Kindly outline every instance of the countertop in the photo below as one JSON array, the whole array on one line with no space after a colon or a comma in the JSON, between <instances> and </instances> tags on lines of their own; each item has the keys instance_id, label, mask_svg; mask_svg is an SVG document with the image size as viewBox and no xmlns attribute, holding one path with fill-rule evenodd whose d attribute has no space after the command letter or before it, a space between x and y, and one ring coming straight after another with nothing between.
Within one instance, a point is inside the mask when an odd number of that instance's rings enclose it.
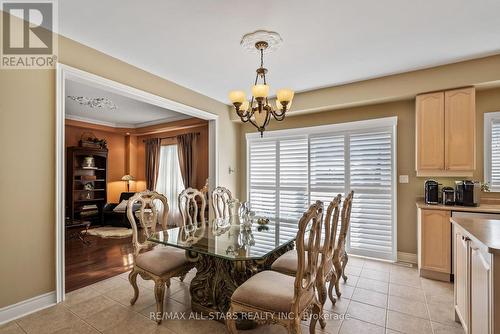
<instances>
[{"instance_id":1,"label":"countertop","mask_svg":"<svg viewBox=\"0 0 500 334\"><path fill-rule=\"evenodd\" d=\"M439 210L459 211L468 212L493 213L497 213L500 214L500 204L481 204L475 207L459 206L448 206L440 204L434 205L427 204L422 200L417 200L416 204L418 209Z\"/></svg>"},{"instance_id":2,"label":"countertop","mask_svg":"<svg viewBox=\"0 0 500 334\"><path fill-rule=\"evenodd\" d=\"M470 235L488 248L488 252L495 254L500 254L500 220L496 220L479 218L463 218L453 217L449 219L453 223L461 227L470 234Z\"/></svg>"}]
</instances>

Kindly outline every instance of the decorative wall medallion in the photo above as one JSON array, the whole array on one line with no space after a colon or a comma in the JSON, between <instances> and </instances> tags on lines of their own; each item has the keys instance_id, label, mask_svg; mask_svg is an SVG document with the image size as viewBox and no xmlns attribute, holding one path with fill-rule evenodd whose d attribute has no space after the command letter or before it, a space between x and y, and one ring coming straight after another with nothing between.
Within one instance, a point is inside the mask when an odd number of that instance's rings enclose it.
<instances>
[{"instance_id":1,"label":"decorative wall medallion","mask_svg":"<svg viewBox=\"0 0 500 334\"><path fill-rule=\"evenodd\" d=\"M243 48L252 53L260 53L260 50L255 47L256 43L263 41L267 43L267 48L262 51L266 54L270 53L278 49L283 41L280 35L276 32L264 30L258 30L251 33L245 34L242 38L240 44Z\"/></svg>"},{"instance_id":2,"label":"decorative wall medallion","mask_svg":"<svg viewBox=\"0 0 500 334\"><path fill-rule=\"evenodd\" d=\"M102 108L106 107L111 110L117 109L117 107L114 102L107 98L102 97L92 98L80 96L69 96L67 97L81 105L85 105L91 108Z\"/></svg>"}]
</instances>

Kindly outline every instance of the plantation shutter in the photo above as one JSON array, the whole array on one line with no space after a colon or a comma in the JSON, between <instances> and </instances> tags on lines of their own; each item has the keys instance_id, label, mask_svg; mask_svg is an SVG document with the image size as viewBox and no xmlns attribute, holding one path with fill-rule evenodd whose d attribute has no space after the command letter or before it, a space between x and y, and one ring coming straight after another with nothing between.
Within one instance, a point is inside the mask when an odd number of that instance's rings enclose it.
<instances>
[{"instance_id":1,"label":"plantation shutter","mask_svg":"<svg viewBox=\"0 0 500 334\"><path fill-rule=\"evenodd\" d=\"M352 252L360 254L386 258L390 256L393 250L392 211L392 164L392 130L370 132L350 135L349 143L350 179L350 190L354 190L355 194L352 207L350 227L350 241L349 246Z\"/></svg>"},{"instance_id":2,"label":"plantation shutter","mask_svg":"<svg viewBox=\"0 0 500 334\"><path fill-rule=\"evenodd\" d=\"M491 189L497 192L500 188L500 120L494 120L491 125L491 175L489 179Z\"/></svg>"}]
</instances>

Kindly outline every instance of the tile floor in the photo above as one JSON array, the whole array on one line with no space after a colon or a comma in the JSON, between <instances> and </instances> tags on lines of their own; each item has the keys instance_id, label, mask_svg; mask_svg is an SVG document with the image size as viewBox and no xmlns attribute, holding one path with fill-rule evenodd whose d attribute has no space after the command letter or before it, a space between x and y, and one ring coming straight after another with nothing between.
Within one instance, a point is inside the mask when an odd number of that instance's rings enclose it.
<instances>
[{"instance_id":1,"label":"tile floor","mask_svg":"<svg viewBox=\"0 0 500 334\"><path fill-rule=\"evenodd\" d=\"M414 333L423 334L463 333L462 327L454 321L452 284L423 279L418 276L416 269L397 264L390 264L351 257L347 269L348 281L341 286L342 296L333 307L329 300L325 306L330 315L326 328L322 331L317 325L317 333L342 334ZM147 334L151 333L178 334L226 333L225 326L221 323L211 320L184 320L172 319L166 320L159 326L149 318L149 313L155 311L155 304L152 281L137 280L140 285L140 296L134 307L129 304L132 292L126 273L69 293L64 303L27 316L0 327L0 334L29 333L43 334L48 333L136 333ZM194 273L189 273L185 283L175 280L166 294L165 312L186 312L190 310L190 301L188 283ZM239 332L251 334L260 333L275 334L287 332L281 327L277 326L260 326L252 330ZM303 333L310 333L305 321L302 328Z\"/></svg>"}]
</instances>

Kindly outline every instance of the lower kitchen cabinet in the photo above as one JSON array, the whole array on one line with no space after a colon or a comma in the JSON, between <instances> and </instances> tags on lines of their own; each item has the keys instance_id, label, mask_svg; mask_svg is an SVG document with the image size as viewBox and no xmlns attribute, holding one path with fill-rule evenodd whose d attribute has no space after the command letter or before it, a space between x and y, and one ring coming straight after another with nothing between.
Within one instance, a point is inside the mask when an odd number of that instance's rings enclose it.
<instances>
[{"instance_id":1,"label":"lower kitchen cabinet","mask_svg":"<svg viewBox=\"0 0 500 334\"><path fill-rule=\"evenodd\" d=\"M469 232L454 224L453 228L454 240L454 264L455 268L454 305L456 318L462 325L466 334L487 334L500 333L500 326L494 322L500 320L495 319L494 313L498 313L495 308L494 281L494 276L492 270L492 266L494 259L493 255L488 252L488 247L473 238ZM500 296L495 297L498 300Z\"/></svg>"}]
</instances>

